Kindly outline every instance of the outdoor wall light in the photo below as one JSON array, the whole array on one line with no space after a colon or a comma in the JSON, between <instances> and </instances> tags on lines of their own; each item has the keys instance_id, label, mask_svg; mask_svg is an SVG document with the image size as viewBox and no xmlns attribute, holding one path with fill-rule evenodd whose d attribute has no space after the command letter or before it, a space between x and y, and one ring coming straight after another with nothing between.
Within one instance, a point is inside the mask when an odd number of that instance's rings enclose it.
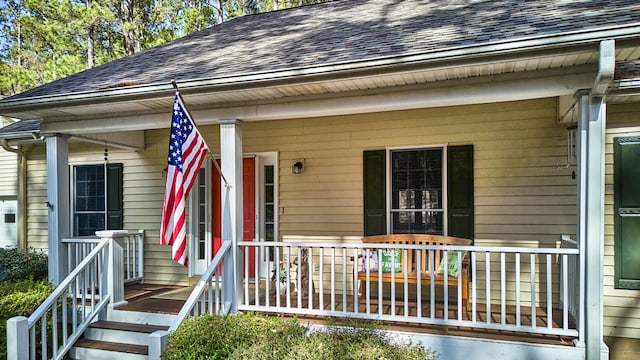
<instances>
[{"instance_id":1,"label":"outdoor wall light","mask_svg":"<svg viewBox=\"0 0 640 360\"><path fill-rule=\"evenodd\" d=\"M296 159L293 164L292 167L292 174L301 174L303 170L304 166L304 159Z\"/></svg>"}]
</instances>

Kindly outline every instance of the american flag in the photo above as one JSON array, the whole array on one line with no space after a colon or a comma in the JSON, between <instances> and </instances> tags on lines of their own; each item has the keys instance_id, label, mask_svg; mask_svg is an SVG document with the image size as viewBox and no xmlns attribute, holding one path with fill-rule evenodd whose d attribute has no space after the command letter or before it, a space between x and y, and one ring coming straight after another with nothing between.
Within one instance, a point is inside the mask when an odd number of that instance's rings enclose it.
<instances>
[{"instance_id":1,"label":"american flag","mask_svg":"<svg viewBox=\"0 0 640 360\"><path fill-rule=\"evenodd\" d=\"M186 240L185 199L194 183L207 152L208 148L188 113L178 92L176 92L174 104L169 144L167 176L162 218L160 243L164 245L171 245L173 260L183 265L187 263Z\"/></svg>"}]
</instances>

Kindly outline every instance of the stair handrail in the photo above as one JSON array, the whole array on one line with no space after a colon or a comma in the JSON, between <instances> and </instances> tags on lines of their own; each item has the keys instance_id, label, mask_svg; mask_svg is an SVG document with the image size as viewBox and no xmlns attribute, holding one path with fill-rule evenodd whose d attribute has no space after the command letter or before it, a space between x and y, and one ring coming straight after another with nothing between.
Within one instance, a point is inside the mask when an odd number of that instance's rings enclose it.
<instances>
[{"instance_id":1,"label":"stair handrail","mask_svg":"<svg viewBox=\"0 0 640 360\"><path fill-rule=\"evenodd\" d=\"M167 331L156 331L150 335L149 354L149 359L160 359L161 355L165 348L167 339L170 334L176 331L179 326L187 319L192 316L202 315L206 313L213 314L227 314L231 306L229 303L219 303L222 297L220 285L220 271L224 258L229 254L232 246L231 242L224 242L192 291L176 318L172 322Z\"/></svg>"},{"instance_id":2,"label":"stair handrail","mask_svg":"<svg viewBox=\"0 0 640 360\"><path fill-rule=\"evenodd\" d=\"M23 316L11 317L7 322L7 359L11 360L36 359L36 325L40 324L41 358L62 359L72 346L98 314L102 312L111 300L111 294L108 290L109 282L105 274L110 267L114 241L113 237L103 239L56 288L48 298L27 318ZM54 319L51 339L52 345L48 345L47 323L49 319ZM58 306L61 310L60 321L58 321ZM71 330L69 335L68 325L71 320ZM62 338L58 333L59 324ZM73 313L69 314L69 304ZM47 355L51 348L51 358ZM60 337L61 344L58 343Z\"/></svg>"}]
</instances>

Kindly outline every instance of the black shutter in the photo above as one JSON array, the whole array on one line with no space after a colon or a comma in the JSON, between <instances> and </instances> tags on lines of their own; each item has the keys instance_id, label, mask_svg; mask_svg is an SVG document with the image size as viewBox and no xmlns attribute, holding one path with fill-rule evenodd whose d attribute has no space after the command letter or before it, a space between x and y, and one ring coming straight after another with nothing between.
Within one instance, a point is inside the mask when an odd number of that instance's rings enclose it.
<instances>
[{"instance_id":1,"label":"black shutter","mask_svg":"<svg viewBox=\"0 0 640 360\"><path fill-rule=\"evenodd\" d=\"M625 289L640 289L640 186L638 182L640 175L640 137L619 137L614 139L614 201L615 287Z\"/></svg>"},{"instance_id":2,"label":"black shutter","mask_svg":"<svg viewBox=\"0 0 640 360\"><path fill-rule=\"evenodd\" d=\"M458 237L470 239L474 240L474 208L473 145L464 145L462 146L451 146L447 147L447 173L448 185L447 189L448 199L448 235Z\"/></svg>"},{"instance_id":3,"label":"black shutter","mask_svg":"<svg viewBox=\"0 0 640 360\"><path fill-rule=\"evenodd\" d=\"M386 181L385 167L386 150L375 150L371 151L364 151L363 156L364 182L363 186L364 192L364 236L377 235L386 234Z\"/></svg>"},{"instance_id":4,"label":"black shutter","mask_svg":"<svg viewBox=\"0 0 640 360\"><path fill-rule=\"evenodd\" d=\"M107 182L107 230L118 230L123 229L123 166L119 162L114 164L107 164L107 174L106 178Z\"/></svg>"}]
</instances>

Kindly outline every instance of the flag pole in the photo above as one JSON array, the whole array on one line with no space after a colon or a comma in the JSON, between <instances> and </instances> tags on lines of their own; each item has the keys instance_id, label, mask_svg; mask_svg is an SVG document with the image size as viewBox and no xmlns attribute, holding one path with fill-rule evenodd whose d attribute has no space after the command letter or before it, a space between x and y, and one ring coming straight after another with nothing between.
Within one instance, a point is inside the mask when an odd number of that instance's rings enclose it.
<instances>
[{"instance_id":1,"label":"flag pole","mask_svg":"<svg viewBox=\"0 0 640 360\"><path fill-rule=\"evenodd\" d=\"M210 151L208 155L222 179L224 181L225 187L230 188L231 186L224 175L216 160L211 154ZM177 83L175 79L172 79L171 82L172 86L175 88L176 92L184 104L184 100L179 93L179 89ZM193 122L193 118L190 116L192 120ZM187 111L186 108L185 106L185 111ZM210 149L210 147L206 146Z\"/></svg>"}]
</instances>

